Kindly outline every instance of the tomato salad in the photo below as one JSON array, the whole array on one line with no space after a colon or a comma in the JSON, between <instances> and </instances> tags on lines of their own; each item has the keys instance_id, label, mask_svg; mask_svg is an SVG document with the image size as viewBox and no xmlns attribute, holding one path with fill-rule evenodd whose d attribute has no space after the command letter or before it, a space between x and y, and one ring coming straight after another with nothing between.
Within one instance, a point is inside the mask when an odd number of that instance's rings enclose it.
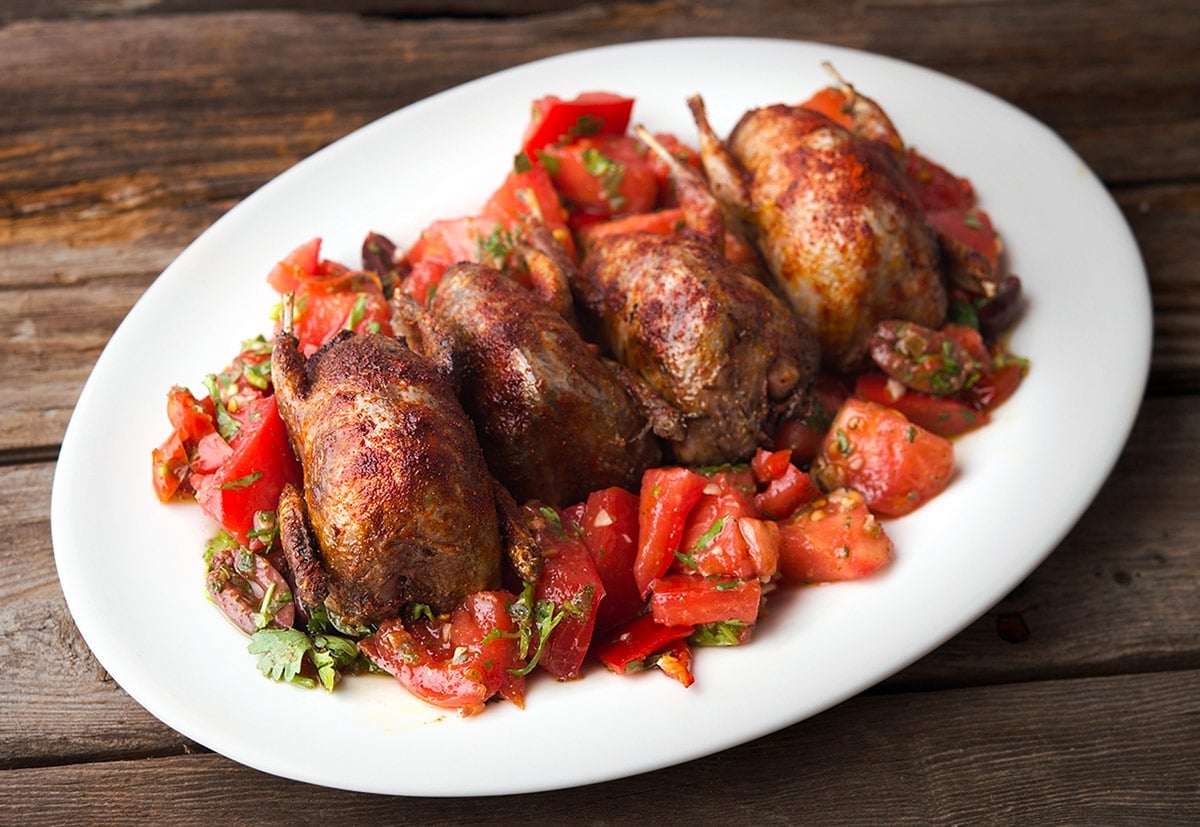
<instances>
[{"instance_id":1,"label":"tomato salad","mask_svg":"<svg viewBox=\"0 0 1200 827\"><path fill-rule=\"evenodd\" d=\"M814 412L786 423L746 464L707 468L661 467L645 471L639 490L604 489L565 509L527 502L521 508L544 554L543 575L521 593L499 590L473 594L447 615L416 604L378 627L342 630L317 613L301 626L293 608L287 566L279 549L275 513L280 491L303 478L272 396L269 338L247 340L226 369L207 378L205 396L177 386L166 395L171 434L153 453L153 482L160 501L193 500L220 528L206 549L208 595L251 640L249 647L267 677L331 689L346 674L382 670L428 703L472 714L496 696L523 706L526 677L539 670L563 681L581 676L590 657L621 676L654 668L688 687L694 648L746 644L773 589L867 577L895 554L882 518L901 517L941 493L955 470L953 438L986 424L992 411L1015 392L1028 367L1001 343L1019 304L1019 280L1003 271L1000 242L969 183L909 148L902 148L906 175L946 251L970 272L951 286L951 322L938 331L897 323L875 338L872 369L854 376L823 374L816 383ZM368 236L361 270L322 258L320 238L300 244L266 275L273 289L292 298L292 330L308 355L343 329L392 335L388 297L396 289L426 303L449 265L469 259L522 276L513 241L532 220L546 227L575 261L600 234L631 230L673 233L683 224L664 162L628 131L634 99L608 93L587 93L569 101L550 96L537 100L513 167L477 215L433 221L401 256L383 236ZM844 94L830 88L805 104L850 127ZM672 134L653 136L683 163L701 168L699 154ZM754 262L757 253L745 241L730 235L725 254L734 262ZM971 290L970 274L988 280L989 290Z\"/></svg>"}]
</instances>

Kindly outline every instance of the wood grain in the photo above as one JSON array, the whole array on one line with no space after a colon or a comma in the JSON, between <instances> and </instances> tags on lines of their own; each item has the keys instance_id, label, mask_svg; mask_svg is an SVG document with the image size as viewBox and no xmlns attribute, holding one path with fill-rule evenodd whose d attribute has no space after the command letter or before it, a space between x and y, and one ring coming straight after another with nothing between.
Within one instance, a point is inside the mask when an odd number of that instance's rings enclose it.
<instances>
[{"instance_id":1,"label":"wood grain","mask_svg":"<svg viewBox=\"0 0 1200 827\"><path fill-rule=\"evenodd\" d=\"M12 82L0 86L0 182L0 324L7 345L0 352L0 457L13 461L53 455L83 381L111 332L158 272L217 217L268 179L335 139L405 103L495 69L547 54L629 37L746 32L747 21L781 36L805 36L803 29L829 18L821 33L834 42L879 49L887 31L861 9L834 15L827 6L785 13L768 2L751 13L729 4L642 3L589 6L525 19L399 21L343 15L251 13L197 15L181 26L173 15L99 21L19 22L0 29L0 72ZM1062 40L1094 42L1101 33L1068 3L1032 10L1017 4L997 22L970 4L950 8L947 23L964 27L956 39L923 37L902 56L957 73L1038 114L1063 133L1112 185L1146 255L1157 311L1153 387L1200 388L1200 337L1196 336L1200 190L1186 175L1200 168L1200 95L1180 96L1178 89L1200 89L1196 61L1182 59L1170 25L1180 23L1173 3L1145 16L1150 31L1135 36L1164 44L1121 64L1120 80L1099 52L1086 62L1088 78L1041 78L1048 60L1077 60L1060 54ZM973 76L960 45L985 26L1000 26L1009 45L1022 44L1021 54L1005 57L1003 77ZM1147 99L1126 101L1118 116L1071 103L1085 98L1086 84L1126 89L1135 82ZM308 61L309 43L324 43L319 75L296 81L295 67ZM1165 102L1171 102L1170 127L1155 129ZM1174 179L1185 182L1125 187L1124 182ZM892 7L883 17L907 19L909 7ZM1130 162L1155 165L1130 175ZM1133 132L1120 125L1140 120L1144 128ZM1046 95L1062 103L1054 108L1038 101ZM1074 97L1053 86L1075 84ZM1037 26L1058 27L1052 39Z\"/></svg>"},{"instance_id":2,"label":"wood grain","mask_svg":"<svg viewBox=\"0 0 1200 827\"><path fill-rule=\"evenodd\" d=\"M664 770L569 791L466 799L393 798L322 789L262 774L209 754L6 771L7 815L21 824L93 823L252 824L265 820L306 823L336 816L340 823L437 824L526 822L532 813L540 823L631 824L660 819L671 823L859 825L865 823L948 825L969 823L1124 824L1175 824L1200 801L1195 768L1200 760L1200 671L1184 671L904 695L860 697L809 720L740 747ZM553 745L537 745L524 756L519 749L501 760L528 760L532 775ZM326 756L312 743L313 763L345 758Z\"/></svg>"},{"instance_id":3,"label":"wood grain","mask_svg":"<svg viewBox=\"0 0 1200 827\"><path fill-rule=\"evenodd\" d=\"M1200 566L1200 496L1200 162L1200 26L1193 3L1176 0L883 0L789 4L765 0L633 0L579 4L562 0L44 0L0 0L0 490L0 661L6 668L0 691L0 823L292 823L639 822L862 824L1184 824L1200 820ZM902 672L828 712L733 750L643 776L554 793L466 800L398 799L327 790L265 775L208 752L150 716L107 675L76 630L56 579L49 527L49 500L56 453L77 395L109 336L158 273L211 223L269 179L350 131L414 100L505 67L575 49L646 38L747 34L811 40L871 50L943 71L995 94L1044 122L1075 149L1114 195L1142 250L1153 296L1155 341L1149 391L1129 443L1096 501L1044 564L961 633ZM517 745L503 760L553 761L552 745ZM322 755L317 740L297 737L316 762L354 758Z\"/></svg>"}]
</instances>

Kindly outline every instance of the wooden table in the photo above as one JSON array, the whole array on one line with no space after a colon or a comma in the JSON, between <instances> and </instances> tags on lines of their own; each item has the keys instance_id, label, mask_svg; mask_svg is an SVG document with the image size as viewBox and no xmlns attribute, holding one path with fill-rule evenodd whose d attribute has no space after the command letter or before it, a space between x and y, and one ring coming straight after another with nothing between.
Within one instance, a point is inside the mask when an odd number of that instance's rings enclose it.
<instances>
[{"instance_id":1,"label":"wooden table","mask_svg":"<svg viewBox=\"0 0 1200 827\"><path fill-rule=\"evenodd\" d=\"M7 823L118 822L199 823L284 822L683 821L698 823L1183 823L1200 819L1200 473L1200 16L1194 3L1169 0L826 2L594 2L347 2L46 0L0 0L0 457L0 820ZM761 35L816 40L862 48L926 65L992 91L1050 125L1094 168L1120 204L1141 245L1153 289L1156 337L1149 390L1130 442L1093 506L1047 561L1016 590L943 647L884 683L815 718L727 752L647 775L568 791L475 800L399 799L339 792L270 777L209 752L153 719L96 663L71 621L56 578L49 528L50 489L59 444L78 392L112 331L153 279L191 239L256 187L339 136L414 100L494 70L576 48L654 37L717 34Z\"/></svg>"}]
</instances>

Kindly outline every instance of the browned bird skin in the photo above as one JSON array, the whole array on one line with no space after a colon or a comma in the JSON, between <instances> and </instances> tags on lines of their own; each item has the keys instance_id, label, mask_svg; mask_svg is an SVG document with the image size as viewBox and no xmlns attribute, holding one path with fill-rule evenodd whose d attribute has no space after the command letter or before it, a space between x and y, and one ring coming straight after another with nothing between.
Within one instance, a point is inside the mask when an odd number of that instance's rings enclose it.
<instances>
[{"instance_id":1,"label":"browned bird skin","mask_svg":"<svg viewBox=\"0 0 1200 827\"><path fill-rule=\"evenodd\" d=\"M591 491L617 485L636 490L644 470L659 463L662 453L633 400L619 381L569 323L510 277L482 264L460 263L446 271L433 297L431 309L454 336L464 406L475 423L490 469L520 503L536 499L556 506L583 501Z\"/></svg>"},{"instance_id":2,"label":"browned bird skin","mask_svg":"<svg viewBox=\"0 0 1200 827\"><path fill-rule=\"evenodd\" d=\"M799 413L807 403L806 392L817 370L817 347L781 300L760 283L734 267L708 243L692 236L633 233L597 239L572 285L599 342L685 417L687 435L669 445L677 462L706 465L745 460L766 440L778 419Z\"/></svg>"},{"instance_id":3,"label":"browned bird skin","mask_svg":"<svg viewBox=\"0 0 1200 827\"><path fill-rule=\"evenodd\" d=\"M304 575L297 582L298 597L321 603L346 627L373 624L396 616L405 603L427 603L439 611L450 611L468 594L500 585L501 541L490 478L472 427L446 380L428 361L398 341L384 336L340 334L305 362L292 335L279 335L272 358L272 373L279 410L305 474L304 515L296 515L296 496L281 516L285 551L293 568ZM308 547L287 540L303 529L303 516L312 530Z\"/></svg>"},{"instance_id":4,"label":"browned bird skin","mask_svg":"<svg viewBox=\"0 0 1200 827\"><path fill-rule=\"evenodd\" d=\"M879 142L855 135L816 112L783 104L747 111L723 145L708 126L701 100L689 100L699 128L702 159L716 195L755 241L782 293L819 338L825 365L846 372L862 366L872 331L884 319L902 319L937 328L945 318L947 300L940 272L936 240L891 153Z\"/></svg>"}]
</instances>

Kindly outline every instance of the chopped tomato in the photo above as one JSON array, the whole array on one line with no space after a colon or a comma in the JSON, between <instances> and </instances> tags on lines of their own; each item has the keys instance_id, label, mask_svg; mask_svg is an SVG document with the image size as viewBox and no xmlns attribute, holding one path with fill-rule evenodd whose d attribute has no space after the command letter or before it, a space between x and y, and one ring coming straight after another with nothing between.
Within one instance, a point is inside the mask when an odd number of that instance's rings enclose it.
<instances>
[{"instance_id":1,"label":"chopped tomato","mask_svg":"<svg viewBox=\"0 0 1200 827\"><path fill-rule=\"evenodd\" d=\"M531 155L536 151L552 144L569 142L579 137L591 135L623 135L628 127L634 99L605 92L585 92L570 100L564 100L556 96L546 96L533 102L531 119L522 141L522 150Z\"/></svg>"},{"instance_id":2,"label":"chopped tomato","mask_svg":"<svg viewBox=\"0 0 1200 827\"><path fill-rule=\"evenodd\" d=\"M737 529L744 541L755 571L761 581L766 582L773 578L778 569L780 538L778 527L775 521L750 517L737 517L736 521Z\"/></svg>"},{"instance_id":3,"label":"chopped tomato","mask_svg":"<svg viewBox=\"0 0 1200 827\"><path fill-rule=\"evenodd\" d=\"M807 466L816 457L833 418L851 391L842 377L823 372L817 378L812 387L813 409L803 420L786 420L778 427L773 442L774 450L791 450L791 461L798 466Z\"/></svg>"},{"instance_id":4,"label":"chopped tomato","mask_svg":"<svg viewBox=\"0 0 1200 827\"><path fill-rule=\"evenodd\" d=\"M175 385L168 393L167 408L168 419L173 427L180 432L183 439L193 442L197 442L207 435L215 432L213 402L209 397L199 401L188 389Z\"/></svg>"},{"instance_id":5,"label":"chopped tomato","mask_svg":"<svg viewBox=\"0 0 1200 827\"><path fill-rule=\"evenodd\" d=\"M993 272L998 271L1000 251L999 239L986 212L977 208L965 210L949 209L926 212L927 219L932 227L939 232L963 244L966 248L982 255Z\"/></svg>"},{"instance_id":6,"label":"chopped tomato","mask_svg":"<svg viewBox=\"0 0 1200 827\"><path fill-rule=\"evenodd\" d=\"M638 496L617 486L592 493L584 504L578 517L584 540L604 587L605 597L599 607L596 624L598 630L608 629L628 621L638 613L644 604L634 577L634 568L638 547Z\"/></svg>"},{"instance_id":7,"label":"chopped tomato","mask_svg":"<svg viewBox=\"0 0 1200 827\"><path fill-rule=\"evenodd\" d=\"M937 435L948 438L968 432L984 425L989 421L986 413L954 397L935 396L900 387L894 396L884 374L870 373L861 375L856 379L855 397L889 407L900 412L911 422Z\"/></svg>"},{"instance_id":8,"label":"chopped tomato","mask_svg":"<svg viewBox=\"0 0 1200 827\"><path fill-rule=\"evenodd\" d=\"M787 516L803 503L815 498L821 492L809 476L791 462L792 450L785 449L769 452L760 448L752 462L756 479L763 488L755 497L755 504L758 511L765 516L774 519L780 519Z\"/></svg>"},{"instance_id":9,"label":"chopped tomato","mask_svg":"<svg viewBox=\"0 0 1200 827\"><path fill-rule=\"evenodd\" d=\"M643 599L648 595L651 582L666 573L680 547L689 514L700 498L709 481L705 476L683 467L651 468L644 473L639 498L639 512L638 553L634 567L635 582Z\"/></svg>"},{"instance_id":10,"label":"chopped tomato","mask_svg":"<svg viewBox=\"0 0 1200 827\"><path fill-rule=\"evenodd\" d=\"M535 537L543 553L542 573L534 592L535 605L543 602L553 607L549 622L553 623L553 629L541 647L539 665L559 680L566 680L578 677L593 635L598 610L605 596L605 588L582 538L564 529L561 515L546 507L531 521Z\"/></svg>"},{"instance_id":11,"label":"chopped tomato","mask_svg":"<svg viewBox=\"0 0 1200 827\"><path fill-rule=\"evenodd\" d=\"M701 497L691 511L672 569L706 575L746 578L755 577L759 572L738 523L738 518L757 518L754 477L750 470L723 469L712 473Z\"/></svg>"},{"instance_id":12,"label":"chopped tomato","mask_svg":"<svg viewBox=\"0 0 1200 827\"><path fill-rule=\"evenodd\" d=\"M301 350L308 356L344 328L359 332L378 332L391 336L390 318L391 312L378 275L367 271L350 271L337 264L329 271L300 279L294 291L293 308L293 333L299 341Z\"/></svg>"},{"instance_id":13,"label":"chopped tomato","mask_svg":"<svg viewBox=\"0 0 1200 827\"><path fill-rule=\"evenodd\" d=\"M645 146L631 136L609 135L583 138L563 146L549 146L538 154L542 164L550 174L555 187L572 211L580 210L591 216L614 216L643 213L653 210L658 201L658 181Z\"/></svg>"},{"instance_id":14,"label":"chopped tomato","mask_svg":"<svg viewBox=\"0 0 1200 827\"><path fill-rule=\"evenodd\" d=\"M665 626L655 621L652 615L644 614L614 629L597 641L594 652L598 659L610 670L619 674L628 674L643 670L655 654L663 651L672 644L688 637L694 630L694 626Z\"/></svg>"},{"instance_id":15,"label":"chopped tomato","mask_svg":"<svg viewBox=\"0 0 1200 827\"><path fill-rule=\"evenodd\" d=\"M761 585L757 579L742 580L718 577L707 577L691 574L669 574L654 581L650 601L652 615L657 623L667 626L681 626L728 622L753 624L757 619L762 592Z\"/></svg>"},{"instance_id":16,"label":"chopped tomato","mask_svg":"<svg viewBox=\"0 0 1200 827\"><path fill-rule=\"evenodd\" d=\"M904 170L907 179L917 196L923 208L927 213L943 210L967 211L976 205L976 197L974 189L969 180L955 175L910 147L905 153Z\"/></svg>"},{"instance_id":17,"label":"chopped tomato","mask_svg":"<svg viewBox=\"0 0 1200 827\"><path fill-rule=\"evenodd\" d=\"M322 239L317 237L300 245L274 266L267 277L268 282L280 295L294 291L302 278L315 274L318 269Z\"/></svg>"},{"instance_id":18,"label":"chopped tomato","mask_svg":"<svg viewBox=\"0 0 1200 827\"><path fill-rule=\"evenodd\" d=\"M1026 370L1025 363L1018 361L1010 361L1002 364L980 379L964 392L976 408L984 412L992 411L1012 396L1023 380Z\"/></svg>"},{"instance_id":19,"label":"chopped tomato","mask_svg":"<svg viewBox=\"0 0 1200 827\"><path fill-rule=\"evenodd\" d=\"M788 519L778 524L781 539L780 552L780 569L786 581L799 583L836 581L860 578L872 573L891 558L893 550L892 542L869 508L863 495L851 489L837 489L828 495L805 506Z\"/></svg>"},{"instance_id":20,"label":"chopped tomato","mask_svg":"<svg viewBox=\"0 0 1200 827\"><path fill-rule=\"evenodd\" d=\"M949 441L911 422L899 411L871 402L852 397L846 400L826 437L821 453L814 463L814 476L826 491L845 486L860 491L873 511L889 516L900 516L910 512L942 491L949 482L954 466L953 446Z\"/></svg>"},{"instance_id":21,"label":"chopped tomato","mask_svg":"<svg viewBox=\"0 0 1200 827\"><path fill-rule=\"evenodd\" d=\"M625 235L636 232L645 232L659 234L671 234L686 226L682 209L677 207L651 212L640 213L596 222L582 228L579 233L583 245L586 249L599 238L614 235Z\"/></svg>"},{"instance_id":22,"label":"chopped tomato","mask_svg":"<svg viewBox=\"0 0 1200 827\"><path fill-rule=\"evenodd\" d=\"M413 694L430 704L459 711L463 716L479 713L488 699L498 693L523 707L524 679L513 674L520 671L516 626L505 609L514 599L507 592L482 592L466 597L448 620L424 618L406 623L399 618L383 622L375 633L359 642L359 649L375 664L392 675Z\"/></svg>"},{"instance_id":23,"label":"chopped tomato","mask_svg":"<svg viewBox=\"0 0 1200 827\"><path fill-rule=\"evenodd\" d=\"M503 183L485 204L481 215L498 220L510 232L517 232L520 227L532 223L544 226L572 258L577 258L574 241L567 227L567 215L559 199L559 194L551 177L542 166L534 165L510 172Z\"/></svg>"},{"instance_id":24,"label":"chopped tomato","mask_svg":"<svg viewBox=\"0 0 1200 827\"><path fill-rule=\"evenodd\" d=\"M248 546L256 514L261 511L275 511L284 485L290 482L296 485L301 484L302 472L290 446L286 429L278 412L275 398L271 395L246 406L244 423L232 442L233 450L227 460L213 473L195 478L197 498L203 510L244 546Z\"/></svg>"},{"instance_id":25,"label":"chopped tomato","mask_svg":"<svg viewBox=\"0 0 1200 827\"><path fill-rule=\"evenodd\" d=\"M162 503L170 502L180 490L189 473L189 459L180 430L172 432L162 444L152 450L152 479L156 495Z\"/></svg>"}]
</instances>

